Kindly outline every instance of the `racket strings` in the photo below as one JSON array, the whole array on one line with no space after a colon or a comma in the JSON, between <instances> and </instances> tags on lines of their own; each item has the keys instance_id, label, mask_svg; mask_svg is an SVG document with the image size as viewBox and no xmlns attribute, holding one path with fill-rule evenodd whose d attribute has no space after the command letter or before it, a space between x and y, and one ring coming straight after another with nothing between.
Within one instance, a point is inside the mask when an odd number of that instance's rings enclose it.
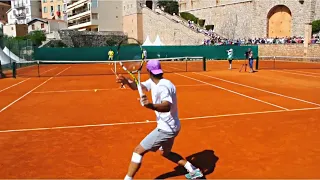
<instances>
[{"instance_id":1,"label":"racket strings","mask_svg":"<svg viewBox=\"0 0 320 180\"><path fill-rule=\"evenodd\" d=\"M141 61L136 61L138 62L122 62L122 66L128 70L128 71L133 72L137 71L141 69Z\"/></svg>"}]
</instances>

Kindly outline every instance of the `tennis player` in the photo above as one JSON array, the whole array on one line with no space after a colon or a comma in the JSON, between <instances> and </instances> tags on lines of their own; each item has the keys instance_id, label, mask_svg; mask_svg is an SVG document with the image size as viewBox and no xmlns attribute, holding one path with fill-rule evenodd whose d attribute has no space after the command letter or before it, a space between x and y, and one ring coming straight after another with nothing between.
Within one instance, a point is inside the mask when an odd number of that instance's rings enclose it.
<instances>
[{"instance_id":1,"label":"tennis player","mask_svg":"<svg viewBox=\"0 0 320 180\"><path fill-rule=\"evenodd\" d=\"M232 48L228 50L227 49L228 57L229 58L227 58L229 62L229 67L230 71L232 68L233 54L233 49Z\"/></svg>"},{"instance_id":2,"label":"tennis player","mask_svg":"<svg viewBox=\"0 0 320 180\"><path fill-rule=\"evenodd\" d=\"M150 102L146 96L142 97L142 101L145 107L155 112L157 120L157 127L144 138L134 150L127 174L124 179L127 180L132 180L139 169L144 155L148 152L152 151L154 152L158 150L161 152L162 156L175 163L184 167L189 173L184 176L188 179L195 179L203 176L201 171L179 155L171 151L174 141L180 130L181 125L178 116L176 89L174 85L168 80L163 77L163 72L161 68L160 61L156 60L150 60L147 64L147 70L150 78L146 81L141 83L143 89L147 91L151 91L152 97L152 102ZM117 79L117 83L122 83L128 85L132 90L137 90L136 84L130 79L119 75Z\"/></svg>"},{"instance_id":3,"label":"tennis player","mask_svg":"<svg viewBox=\"0 0 320 180\"><path fill-rule=\"evenodd\" d=\"M254 72L253 67L253 63L254 59L253 58L253 52L250 47L248 50L248 58L250 70L249 73L253 73Z\"/></svg>"},{"instance_id":4,"label":"tennis player","mask_svg":"<svg viewBox=\"0 0 320 180\"><path fill-rule=\"evenodd\" d=\"M109 55L108 59L109 61L113 61L114 53L114 52L111 48L108 52L108 57ZM112 62L111 64L113 64ZM109 62L109 64L110 64L110 63Z\"/></svg>"}]
</instances>

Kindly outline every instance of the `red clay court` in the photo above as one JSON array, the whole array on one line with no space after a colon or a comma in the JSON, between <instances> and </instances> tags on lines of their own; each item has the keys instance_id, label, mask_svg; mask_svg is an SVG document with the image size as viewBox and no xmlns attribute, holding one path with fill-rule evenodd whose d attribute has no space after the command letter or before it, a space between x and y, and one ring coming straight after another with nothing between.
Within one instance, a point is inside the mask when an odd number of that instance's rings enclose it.
<instances>
[{"instance_id":1,"label":"red clay court","mask_svg":"<svg viewBox=\"0 0 320 180\"><path fill-rule=\"evenodd\" d=\"M234 70L230 71L226 62L208 62L208 72L197 71L197 66L189 66L191 72L172 72L164 75L177 85L179 113L182 125L182 129L172 150L186 157L203 170L207 179L236 178L319 178L320 160L320 69L261 70L257 73L238 73L239 62L235 61ZM66 75L79 73L85 67L73 64L44 66L41 70L41 77L26 77L0 79L0 148L0 178L94 178L123 179L132 155L133 148L156 126L154 112L143 108L136 100L139 93L126 89L119 89L119 85L115 83L115 75L71 76ZM158 153L149 153L144 157L143 165L136 178L141 179L170 178L184 178L183 171L174 164L161 157ZM96 66L86 67L88 71L109 70L112 65ZM35 73L36 69L27 66L22 72ZM167 69L181 67L172 65L163 67ZM141 80L148 78L144 73Z\"/></svg>"}]
</instances>

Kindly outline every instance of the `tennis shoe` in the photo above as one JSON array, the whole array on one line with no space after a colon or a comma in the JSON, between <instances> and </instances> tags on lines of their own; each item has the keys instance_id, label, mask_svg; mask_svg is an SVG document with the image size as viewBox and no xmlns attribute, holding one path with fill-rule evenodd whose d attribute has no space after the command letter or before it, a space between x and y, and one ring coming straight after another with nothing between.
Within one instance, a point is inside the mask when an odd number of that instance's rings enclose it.
<instances>
[{"instance_id":1,"label":"tennis shoe","mask_svg":"<svg viewBox=\"0 0 320 180\"><path fill-rule=\"evenodd\" d=\"M203 175L201 171L199 170L201 169L198 169L194 170L194 171L187 174L184 176L188 179L194 179L203 177Z\"/></svg>"}]
</instances>

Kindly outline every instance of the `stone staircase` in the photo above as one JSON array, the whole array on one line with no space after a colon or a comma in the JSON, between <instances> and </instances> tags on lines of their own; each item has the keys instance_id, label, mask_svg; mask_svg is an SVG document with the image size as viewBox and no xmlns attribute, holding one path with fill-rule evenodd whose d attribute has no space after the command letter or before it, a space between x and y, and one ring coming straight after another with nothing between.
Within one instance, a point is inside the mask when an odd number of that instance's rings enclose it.
<instances>
[{"instance_id":1,"label":"stone staircase","mask_svg":"<svg viewBox=\"0 0 320 180\"><path fill-rule=\"evenodd\" d=\"M183 23L180 18L164 12L159 9L154 10L154 11L146 7L142 7L143 21L143 30L145 39L148 35L151 41L153 42L158 34L162 42L166 45L202 45L204 40L210 37L195 30L190 28Z\"/></svg>"}]
</instances>

